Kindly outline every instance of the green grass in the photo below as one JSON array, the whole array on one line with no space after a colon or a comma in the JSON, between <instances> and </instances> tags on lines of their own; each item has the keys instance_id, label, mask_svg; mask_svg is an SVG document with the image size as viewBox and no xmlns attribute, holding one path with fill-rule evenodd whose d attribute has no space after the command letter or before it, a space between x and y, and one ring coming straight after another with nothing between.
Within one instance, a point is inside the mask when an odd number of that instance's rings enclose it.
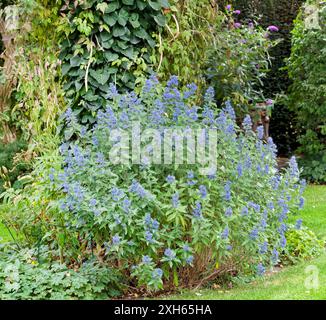
<instances>
[{"instance_id":1,"label":"green grass","mask_svg":"<svg viewBox=\"0 0 326 320\"><path fill-rule=\"evenodd\" d=\"M279 272L261 279L257 280L253 283L241 285L228 291L216 290L210 290L188 291L178 295L165 297L168 299L189 299L198 300L202 299L213 300L293 300L326 300L326 252L322 256L310 261L297 264L297 265L285 268ZM326 239L326 186L309 186L305 192L304 196L306 200L305 207L300 213L300 218L302 218L304 225L308 227L316 233L321 239ZM305 286L305 282L311 273L305 273L307 266L316 266L319 272L319 286L317 290L308 290Z\"/></svg>"}]
</instances>

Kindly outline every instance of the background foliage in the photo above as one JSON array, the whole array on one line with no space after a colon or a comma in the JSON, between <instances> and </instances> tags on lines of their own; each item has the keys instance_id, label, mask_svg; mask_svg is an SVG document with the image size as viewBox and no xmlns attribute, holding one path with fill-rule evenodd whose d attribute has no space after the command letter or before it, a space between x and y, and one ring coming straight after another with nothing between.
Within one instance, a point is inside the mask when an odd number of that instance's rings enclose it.
<instances>
[{"instance_id":1,"label":"background foliage","mask_svg":"<svg viewBox=\"0 0 326 320\"><path fill-rule=\"evenodd\" d=\"M299 152L302 153L303 158L301 162L304 168L303 174L311 181L321 182L326 183L326 83L325 79L326 61L326 41L325 37L326 27L326 5L321 5L319 9L319 23L316 28L305 24L305 16L301 14L295 22L295 27L292 33L292 51L288 66L289 70L289 74L293 83L290 89L289 104L295 115L297 120L297 125L300 132L299 140L300 144Z\"/></svg>"}]
</instances>

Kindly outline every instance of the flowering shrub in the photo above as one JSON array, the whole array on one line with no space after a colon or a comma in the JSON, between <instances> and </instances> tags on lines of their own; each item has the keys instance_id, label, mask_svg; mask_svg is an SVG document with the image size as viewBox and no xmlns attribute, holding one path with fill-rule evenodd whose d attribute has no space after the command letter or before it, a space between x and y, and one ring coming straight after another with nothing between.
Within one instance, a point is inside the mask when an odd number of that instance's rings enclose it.
<instances>
[{"instance_id":1,"label":"flowering shrub","mask_svg":"<svg viewBox=\"0 0 326 320\"><path fill-rule=\"evenodd\" d=\"M206 74L208 81L216 91L216 98L220 103L230 99L235 104L237 116L242 116L249 112L254 102L257 103L265 102L263 91L263 81L270 69L271 63L270 53L271 49L277 45L280 40L273 40L271 34L279 31L278 27L273 25L265 29L253 21L241 21L239 17L241 10L234 10L232 6L228 5L225 9L225 13L219 12L215 24L211 30L214 41L213 41L208 53L207 69Z\"/></svg>"},{"instance_id":2,"label":"flowering shrub","mask_svg":"<svg viewBox=\"0 0 326 320\"><path fill-rule=\"evenodd\" d=\"M263 140L263 128L258 128L257 134L252 131L251 119L248 115L243 122L244 132L236 124L234 111L229 102L219 112L214 102L214 90L210 87L205 94L203 106L199 107L190 102L196 89L195 85L190 85L183 91L178 90L178 78L173 75L164 88L154 76L148 80L139 96L133 92L121 96L111 84L106 110L98 112L96 125L93 130L88 131L77 125L74 114L68 108L65 117L68 126L78 128L81 139L73 143L64 143L60 148L65 163L63 171L56 170L49 177L52 187L63 192L65 196L58 204L63 215L68 234L75 239L80 251L72 259L82 261L93 255L118 269L128 279L152 290L181 285L192 286L211 279L225 272L256 272L260 274L277 262L279 254L286 245L285 234L289 215L294 214L303 206L302 194L305 184L299 180L299 172L295 159L291 159L289 168L281 174L276 168L276 147L270 137L266 144ZM153 143L155 133L164 138L169 129L175 129L172 147L173 155L177 158L178 143L190 135L194 129L203 133L197 143L197 147L211 142L210 132L215 132L217 144L214 149L209 149L216 161L216 169L203 174L202 164L197 161L191 163L163 162L157 156L157 143ZM139 143L141 149L127 155L123 152L131 145L126 136L135 138L134 123L139 125L138 129L144 133ZM165 147L160 150L159 156L167 156ZM192 146L187 144L187 153Z\"/></svg>"}]
</instances>

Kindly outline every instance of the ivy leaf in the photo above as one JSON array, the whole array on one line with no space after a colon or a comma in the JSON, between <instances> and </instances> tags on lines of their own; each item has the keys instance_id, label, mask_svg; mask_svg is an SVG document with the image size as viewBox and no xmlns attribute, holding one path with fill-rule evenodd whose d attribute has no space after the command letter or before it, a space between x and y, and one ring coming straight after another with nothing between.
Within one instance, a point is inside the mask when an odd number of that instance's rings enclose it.
<instances>
[{"instance_id":1,"label":"ivy leaf","mask_svg":"<svg viewBox=\"0 0 326 320\"><path fill-rule=\"evenodd\" d=\"M119 13L118 18L118 22L120 25L125 26L127 24L129 16L128 12L124 9L122 8Z\"/></svg>"},{"instance_id":2,"label":"ivy leaf","mask_svg":"<svg viewBox=\"0 0 326 320\"><path fill-rule=\"evenodd\" d=\"M102 72L99 69L98 71L94 70L90 70L90 74L100 85L104 85L108 80L110 76L111 75L107 72L100 73Z\"/></svg>"},{"instance_id":3,"label":"ivy leaf","mask_svg":"<svg viewBox=\"0 0 326 320\"><path fill-rule=\"evenodd\" d=\"M120 51L122 54L130 59L133 59L133 52L134 54L133 47L131 46L129 47L128 48L124 50L120 50Z\"/></svg>"},{"instance_id":4,"label":"ivy leaf","mask_svg":"<svg viewBox=\"0 0 326 320\"><path fill-rule=\"evenodd\" d=\"M64 64L63 64L61 68L62 74L64 76L68 73L71 68L71 67L70 63L66 63Z\"/></svg>"},{"instance_id":5,"label":"ivy leaf","mask_svg":"<svg viewBox=\"0 0 326 320\"><path fill-rule=\"evenodd\" d=\"M149 36L145 29L141 28L138 28L140 29L136 29L134 32L134 35L138 37L138 38L145 39L149 37Z\"/></svg>"},{"instance_id":6,"label":"ivy leaf","mask_svg":"<svg viewBox=\"0 0 326 320\"><path fill-rule=\"evenodd\" d=\"M134 4L134 0L122 0L122 3L126 5L133 5Z\"/></svg>"},{"instance_id":7,"label":"ivy leaf","mask_svg":"<svg viewBox=\"0 0 326 320\"><path fill-rule=\"evenodd\" d=\"M161 9L161 4L158 2L149 0L148 2L150 6L153 10L158 11Z\"/></svg>"},{"instance_id":8,"label":"ivy leaf","mask_svg":"<svg viewBox=\"0 0 326 320\"><path fill-rule=\"evenodd\" d=\"M163 14L159 14L156 16L154 16L154 19L157 24L162 27L164 27L166 24L166 18Z\"/></svg>"},{"instance_id":9,"label":"ivy leaf","mask_svg":"<svg viewBox=\"0 0 326 320\"><path fill-rule=\"evenodd\" d=\"M118 8L119 10L120 4L119 6L119 1L115 1L110 3L109 3L105 11L105 13L110 13L116 11Z\"/></svg>"},{"instance_id":10,"label":"ivy leaf","mask_svg":"<svg viewBox=\"0 0 326 320\"><path fill-rule=\"evenodd\" d=\"M139 28L140 26L139 20L137 19L139 19L139 15L136 13L132 13L134 14L131 14L129 21L129 22L132 26L134 28Z\"/></svg>"},{"instance_id":11,"label":"ivy leaf","mask_svg":"<svg viewBox=\"0 0 326 320\"><path fill-rule=\"evenodd\" d=\"M116 12L112 13L114 14L105 14L103 17L104 22L111 27L113 27L116 23L118 19L118 16Z\"/></svg>"},{"instance_id":12,"label":"ivy leaf","mask_svg":"<svg viewBox=\"0 0 326 320\"><path fill-rule=\"evenodd\" d=\"M113 43L114 43L114 40L112 39L109 40L104 42L102 42L102 47L105 49L109 49L111 48Z\"/></svg>"},{"instance_id":13,"label":"ivy leaf","mask_svg":"<svg viewBox=\"0 0 326 320\"><path fill-rule=\"evenodd\" d=\"M105 59L108 61L106 62L111 62L117 60L119 57L119 55L115 53L110 52L112 51L108 51L104 53Z\"/></svg>"},{"instance_id":14,"label":"ivy leaf","mask_svg":"<svg viewBox=\"0 0 326 320\"><path fill-rule=\"evenodd\" d=\"M168 0L158 0L158 1L160 4L162 8L170 8L170 4L169 4Z\"/></svg>"},{"instance_id":15,"label":"ivy leaf","mask_svg":"<svg viewBox=\"0 0 326 320\"><path fill-rule=\"evenodd\" d=\"M137 5L138 9L142 11L143 10L146 8L146 3L142 0L137 0Z\"/></svg>"},{"instance_id":16,"label":"ivy leaf","mask_svg":"<svg viewBox=\"0 0 326 320\"><path fill-rule=\"evenodd\" d=\"M96 10L101 11L104 15L106 8L107 10L108 4L104 2L102 3L97 4L96 9Z\"/></svg>"},{"instance_id":17,"label":"ivy leaf","mask_svg":"<svg viewBox=\"0 0 326 320\"><path fill-rule=\"evenodd\" d=\"M113 36L116 37L120 37L124 35L127 31L127 28L121 27L116 27L118 26L114 27L113 32Z\"/></svg>"}]
</instances>

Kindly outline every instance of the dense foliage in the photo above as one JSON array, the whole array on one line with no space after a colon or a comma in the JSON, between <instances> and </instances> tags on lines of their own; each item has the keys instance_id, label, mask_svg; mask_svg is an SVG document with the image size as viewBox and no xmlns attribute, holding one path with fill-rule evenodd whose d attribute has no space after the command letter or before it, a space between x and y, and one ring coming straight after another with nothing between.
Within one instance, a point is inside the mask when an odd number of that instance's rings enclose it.
<instances>
[{"instance_id":1,"label":"dense foliage","mask_svg":"<svg viewBox=\"0 0 326 320\"><path fill-rule=\"evenodd\" d=\"M158 32L158 28L165 25L165 17L161 9L169 7L168 0L129 0L105 2L98 0L90 0L82 3L70 1L62 10L68 23L63 30L67 38L62 42L60 58L63 62L62 67L62 73L66 79L65 90L69 105L82 124L88 125L93 123L96 112L103 107L107 98L108 83L114 83L121 91L132 90L149 70L151 50L156 46L152 34ZM65 138L70 138L74 133L68 131Z\"/></svg>"},{"instance_id":2,"label":"dense foliage","mask_svg":"<svg viewBox=\"0 0 326 320\"><path fill-rule=\"evenodd\" d=\"M325 77L326 63L326 53L325 49L326 43L325 35L326 29L326 6L321 4L321 7L316 9L317 16L312 23L307 16L301 13L295 23L292 40L292 53L288 63L289 74L293 82L290 91L289 101L290 107L295 113L301 134L299 138L300 146L299 151L303 158L301 162L304 169L303 173L309 180L319 182L326 182L326 81Z\"/></svg>"},{"instance_id":3,"label":"dense foliage","mask_svg":"<svg viewBox=\"0 0 326 320\"><path fill-rule=\"evenodd\" d=\"M121 286L115 270L113 270L96 262L92 261L85 263L78 270L70 269L59 263L49 261L49 248L45 247L41 247L31 250L24 249L19 251L0 248L0 298L3 300L13 299L24 300L40 300L49 299L53 300L92 299L106 299L117 295Z\"/></svg>"},{"instance_id":4,"label":"dense foliage","mask_svg":"<svg viewBox=\"0 0 326 320\"><path fill-rule=\"evenodd\" d=\"M278 255L286 243L285 235L287 218L303 205L302 193L304 186L298 177L299 172L295 160L291 160L290 168L283 174L277 173L275 156L276 148L271 139L265 144L262 140L262 132L259 128L258 137L251 130L251 122L248 116L244 122L245 134L236 126L234 111L229 104L221 112L217 112L213 90L209 89L205 96L202 112L190 101L196 88L191 84L186 91L179 91L177 77L172 77L166 87L161 87L153 76L145 85L139 97L135 92L120 96L113 85L108 93L112 99L104 112L98 112L96 129L87 132L80 127L70 109L66 113L67 124L81 130L83 138L79 142L60 146L65 165L64 172L58 166L49 172L46 189L62 193L61 199L49 204L57 218L49 220L60 225L62 236L53 235L54 226L47 233L48 223L43 223L43 240L50 241L54 249L62 246L62 259L74 261L79 264L93 254L111 266L118 268L126 277L137 280L138 285L156 289L167 286L192 285L226 272L257 272L262 275L265 268L278 262ZM158 129L161 133L170 128L217 130L218 146L217 155L217 173L207 176L201 175L200 165L155 165L150 163L155 143L143 140L142 147L146 156L141 158L141 164L116 163L112 165L111 149L119 148L119 135L109 136L114 129L129 130L133 121L139 121L142 129ZM41 228L37 234L42 237Z\"/></svg>"}]
</instances>

